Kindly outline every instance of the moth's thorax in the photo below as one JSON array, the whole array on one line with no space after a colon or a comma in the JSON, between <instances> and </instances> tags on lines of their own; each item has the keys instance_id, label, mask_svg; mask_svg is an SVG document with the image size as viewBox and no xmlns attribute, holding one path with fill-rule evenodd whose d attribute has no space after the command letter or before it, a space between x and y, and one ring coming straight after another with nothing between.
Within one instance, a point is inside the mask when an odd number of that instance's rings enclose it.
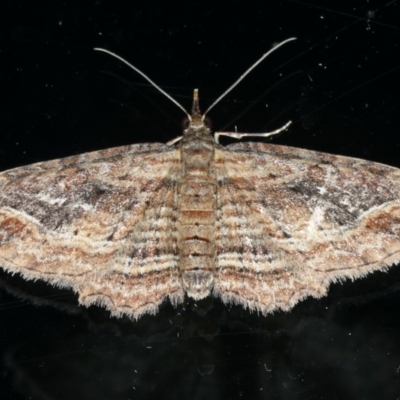
<instances>
[{"instance_id":1,"label":"moth's thorax","mask_svg":"<svg viewBox=\"0 0 400 400\"><path fill-rule=\"evenodd\" d=\"M211 294L214 282L215 256L215 217L217 185L213 170L215 142L209 129L200 121L192 120L182 139L180 148L181 154L182 172L177 191L179 213L178 222L178 245L182 285L188 295L196 300L201 299Z\"/></svg>"}]
</instances>

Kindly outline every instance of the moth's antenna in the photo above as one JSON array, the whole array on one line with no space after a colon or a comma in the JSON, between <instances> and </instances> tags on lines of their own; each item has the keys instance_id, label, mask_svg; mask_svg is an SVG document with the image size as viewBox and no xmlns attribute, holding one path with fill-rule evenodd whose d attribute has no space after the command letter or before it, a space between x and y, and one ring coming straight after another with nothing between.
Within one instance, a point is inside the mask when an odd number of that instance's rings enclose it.
<instances>
[{"instance_id":1,"label":"moth's antenna","mask_svg":"<svg viewBox=\"0 0 400 400\"><path fill-rule=\"evenodd\" d=\"M101 48L94 48L94 50L103 52L108 54L116 58L121 61L127 65L144 78L157 89L168 98L186 114L189 120L190 121L191 121L191 117L182 105L181 105L173 98L160 87L145 74L140 70L121 57L114 53L105 49Z\"/></svg>"},{"instance_id":2,"label":"moth's antenna","mask_svg":"<svg viewBox=\"0 0 400 400\"><path fill-rule=\"evenodd\" d=\"M208 112L224 97L235 87L237 86L239 82L243 80L253 69L257 66L269 55L283 45L290 41L292 41L298 39L294 37L285 40L274 47L266 53L249 68L224 92L212 103L204 113L202 117L203 121Z\"/></svg>"}]
</instances>

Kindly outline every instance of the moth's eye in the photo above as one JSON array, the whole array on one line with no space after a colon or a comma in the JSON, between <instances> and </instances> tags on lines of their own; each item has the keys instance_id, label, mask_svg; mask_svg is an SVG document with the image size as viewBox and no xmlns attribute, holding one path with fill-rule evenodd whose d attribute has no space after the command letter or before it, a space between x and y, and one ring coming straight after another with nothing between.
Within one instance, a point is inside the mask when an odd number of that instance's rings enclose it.
<instances>
[{"instance_id":1,"label":"moth's eye","mask_svg":"<svg viewBox=\"0 0 400 400\"><path fill-rule=\"evenodd\" d=\"M184 118L181 122L181 126L183 130L184 130L188 129L190 124L190 120L188 118Z\"/></svg>"},{"instance_id":2,"label":"moth's eye","mask_svg":"<svg viewBox=\"0 0 400 400\"><path fill-rule=\"evenodd\" d=\"M205 126L209 129L211 130L212 126L212 121L207 115L204 119L204 121L203 121Z\"/></svg>"}]
</instances>

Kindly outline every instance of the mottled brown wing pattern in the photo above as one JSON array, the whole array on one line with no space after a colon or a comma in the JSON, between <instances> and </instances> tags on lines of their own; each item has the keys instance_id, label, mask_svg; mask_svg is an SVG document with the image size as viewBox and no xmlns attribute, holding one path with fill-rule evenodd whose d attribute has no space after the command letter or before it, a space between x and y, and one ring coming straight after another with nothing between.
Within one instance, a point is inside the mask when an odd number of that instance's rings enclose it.
<instances>
[{"instance_id":1,"label":"mottled brown wing pattern","mask_svg":"<svg viewBox=\"0 0 400 400\"><path fill-rule=\"evenodd\" d=\"M400 170L369 161L270 144L256 143L239 143L215 150L215 171L218 182L218 193L216 217L216 281L213 294L221 297L224 302L234 302L265 314L278 309L289 310L300 300L308 296L320 297L326 294L329 284L334 281L346 278L357 278L400 261Z\"/></svg>"},{"instance_id":2,"label":"mottled brown wing pattern","mask_svg":"<svg viewBox=\"0 0 400 400\"><path fill-rule=\"evenodd\" d=\"M167 297L175 304L182 301L184 294L179 282L178 261L175 222L177 218L175 188L180 170L180 151L163 144L139 144L94 152L52 161L39 163L7 171L0 174L0 266L13 273L19 273L29 279L43 279L60 287L70 287L79 294L80 303L87 305L96 303L106 306L115 315L127 314L136 319L144 313L155 313L160 303Z\"/></svg>"}]
</instances>

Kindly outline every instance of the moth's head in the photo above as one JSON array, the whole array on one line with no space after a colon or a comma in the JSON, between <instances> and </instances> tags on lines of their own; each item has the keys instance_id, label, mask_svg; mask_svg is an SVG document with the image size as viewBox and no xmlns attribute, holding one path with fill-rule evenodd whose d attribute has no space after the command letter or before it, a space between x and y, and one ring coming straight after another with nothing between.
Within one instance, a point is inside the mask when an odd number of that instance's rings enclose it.
<instances>
[{"instance_id":1,"label":"moth's head","mask_svg":"<svg viewBox=\"0 0 400 400\"><path fill-rule=\"evenodd\" d=\"M184 134L193 134L200 133L205 134L203 133L210 134L211 132L211 124L209 119L206 115L201 113L199 104L198 89L194 89L193 102L191 114L187 114L187 118L185 120L184 130Z\"/></svg>"},{"instance_id":2,"label":"moth's head","mask_svg":"<svg viewBox=\"0 0 400 400\"><path fill-rule=\"evenodd\" d=\"M197 301L202 299L210 295L213 287L214 281L214 277L212 271L202 270L192 270L190 271L184 271L182 274L182 279L183 287L188 296L192 298Z\"/></svg>"}]
</instances>

